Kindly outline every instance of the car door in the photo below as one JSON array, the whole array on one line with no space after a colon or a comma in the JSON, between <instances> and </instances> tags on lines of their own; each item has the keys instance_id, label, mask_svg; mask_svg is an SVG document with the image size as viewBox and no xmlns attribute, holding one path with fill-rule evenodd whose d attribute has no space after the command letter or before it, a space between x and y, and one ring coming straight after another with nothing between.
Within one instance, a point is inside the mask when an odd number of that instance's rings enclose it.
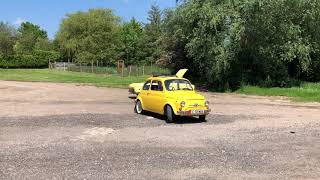
<instances>
[{"instance_id":1,"label":"car door","mask_svg":"<svg viewBox=\"0 0 320 180\"><path fill-rule=\"evenodd\" d=\"M151 84L151 80L148 80L143 86L143 87L139 95L141 98L143 104L144 110L150 111L150 96L149 98Z\"/></svg>"},{"instance_id":2,"label":"car door","mask_svg":"<svg viewBox=\"0 0 320 180\"><path fill-rule=\"evenodd\" d=\"M150 100L150 111L160 114L164 113L163 112L164 102L165 102L164 98L164 94L163 85L161 81L159 80L153 80L151 84L150 92L149 96Z\"/></svg>"}]
</instances>

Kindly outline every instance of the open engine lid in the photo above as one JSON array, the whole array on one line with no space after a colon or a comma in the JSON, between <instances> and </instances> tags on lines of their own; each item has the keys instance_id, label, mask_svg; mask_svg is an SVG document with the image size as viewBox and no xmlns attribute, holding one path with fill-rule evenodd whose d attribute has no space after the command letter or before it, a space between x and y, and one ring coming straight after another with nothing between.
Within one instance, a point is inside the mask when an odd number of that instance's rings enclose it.
<instances>
[{"instance_id":1,"label":"open engine lid","mask_svg":"<svg viewBox=\"0 0 320 180\"><path fill-rule=\"evenodd\" d=\"M189 69L183 69L179 70L176 74L176 77L180 78L184 78L183 77L188 70Z\"/></svg>"}]
</instances>

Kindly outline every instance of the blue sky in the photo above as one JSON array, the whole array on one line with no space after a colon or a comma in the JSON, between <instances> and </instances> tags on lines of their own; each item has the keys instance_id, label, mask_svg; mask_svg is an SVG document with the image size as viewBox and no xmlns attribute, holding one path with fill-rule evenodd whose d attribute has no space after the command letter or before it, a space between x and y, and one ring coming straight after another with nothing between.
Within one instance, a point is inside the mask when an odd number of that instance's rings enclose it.
<instances>
[{"instance_id":1,"label":"blue sky","mask_svg":"<svg viewBox=\"0 0 320 180\"><path fill-rule=\"evenodd\" d=\"M131 19L131 17L135 17L137 19L142 22L146 22L147 16L147 12L152 4L155 3L159 5L162 9L165 8L175 7L175 0L5 0L1 2L0 11L0 21L8 22L17 26L24 21L29 21L39 25L48 32L49 37L53 38L55 34L59 27L60 22L64 18L65 14L74 12L79 11L85 11L91 8L110 8L114 10L115 14L121 17L125 21Z\"/></svg>"}]
</instances>

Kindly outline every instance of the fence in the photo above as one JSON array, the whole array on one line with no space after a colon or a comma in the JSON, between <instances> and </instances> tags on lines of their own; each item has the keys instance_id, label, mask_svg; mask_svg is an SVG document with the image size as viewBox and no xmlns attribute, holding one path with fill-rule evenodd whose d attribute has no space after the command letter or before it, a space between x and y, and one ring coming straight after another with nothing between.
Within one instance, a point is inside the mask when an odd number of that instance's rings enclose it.
<instances>
[{"instance_id":1,"label":"fence","mask_svg":"<svg viewBox=\"0 0 320 180\"><path fill-rule=\"evenodd\" d=\"M110 75L115 74L123 76L137 76L150 75L155 73L162 74L170 74L170 70L168 69L153 65L153 66L136 65L124 66L118 67L104 66L101 64L96 63L98 64L87 65L71 63L61 62L56 62L52 63L49 63L49 68L52 69L56 69L65 71L82 72L100 74L108 74Z\"/></svg>"}]
</instances>

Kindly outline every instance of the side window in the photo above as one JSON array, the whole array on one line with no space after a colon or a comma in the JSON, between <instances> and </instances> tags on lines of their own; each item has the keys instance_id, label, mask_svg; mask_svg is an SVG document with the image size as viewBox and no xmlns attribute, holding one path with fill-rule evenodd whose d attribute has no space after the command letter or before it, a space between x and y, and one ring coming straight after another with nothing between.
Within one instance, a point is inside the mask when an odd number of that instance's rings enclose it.
<instances>
[{"instance_id":1,"label":"side window","mask_svg":"<svg viewBox=\"0 0 320 180\"><path fill-rule=\"evenodd\" d=\"M151 90L156 91L163 91L163 87L161 81L152 81Z\"/></svg>"},{"instance_id":2,"label":"side window","mask_svg":"<svg viewBox=\"0 0 320 180\"><path fill-rule=\"evenodd\" d=\"M150 80L146 82L143 87L143 90L149 90L150 89L151 81Z\"/></svg>"}]
</instances>

